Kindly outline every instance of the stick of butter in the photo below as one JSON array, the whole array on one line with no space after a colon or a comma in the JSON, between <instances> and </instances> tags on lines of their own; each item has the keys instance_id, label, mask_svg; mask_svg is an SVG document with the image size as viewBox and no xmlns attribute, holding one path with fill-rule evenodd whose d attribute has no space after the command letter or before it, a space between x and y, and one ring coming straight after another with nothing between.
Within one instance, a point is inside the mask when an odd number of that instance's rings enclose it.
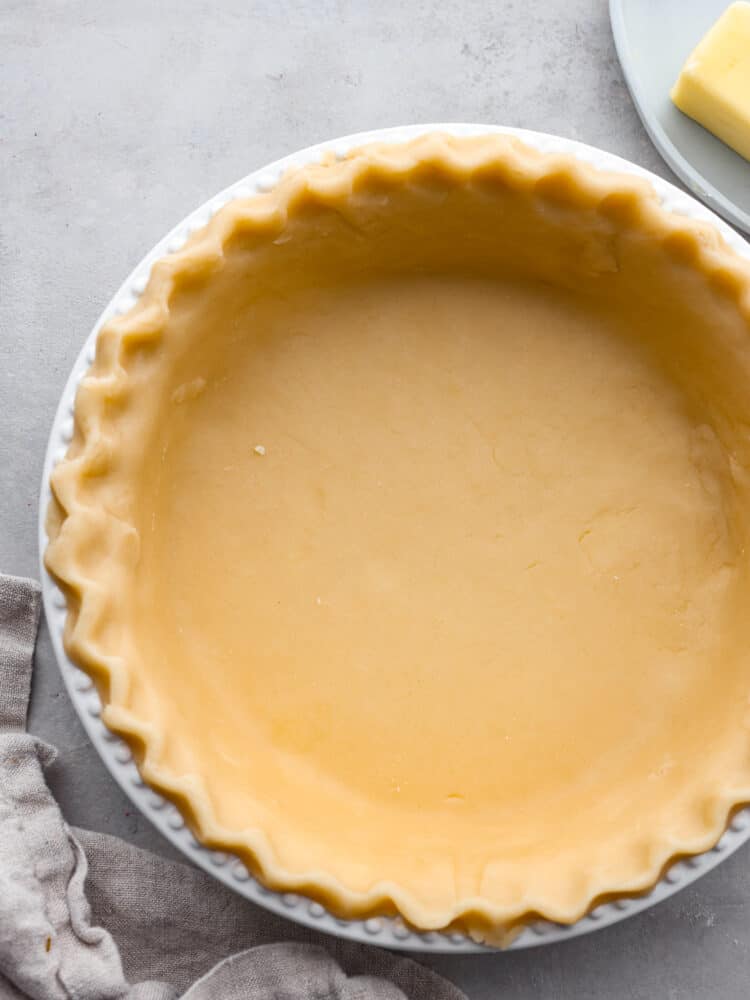
<instances>
[{"instance_id":1,"label":"stick of butter","mask_svg":"<svg viewBox=\"0 0 750 1000\"><path fill-rule=\"evenodd\" d=\"M671 93L672 100L679 109L710 131L742 156L750 161L750 2L734 2L724 13L690 55Z\"/></svg>"}]
</instances>

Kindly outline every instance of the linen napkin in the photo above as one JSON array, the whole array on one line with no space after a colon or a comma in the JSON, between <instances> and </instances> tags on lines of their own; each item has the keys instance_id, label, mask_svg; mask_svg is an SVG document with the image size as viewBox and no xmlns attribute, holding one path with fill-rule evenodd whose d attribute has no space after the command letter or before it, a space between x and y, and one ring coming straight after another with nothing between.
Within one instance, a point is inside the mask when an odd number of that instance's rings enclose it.
<instances>
[{"instance_id":1,"label":"linen napkin","mask_svg":"<svg viewBox=\"0 0 750 1000\"><path fill-rule=\"evenodd\" d=\"M40 605L39 586L32 581L0 575L0 1000L177 1000L397 1000L466 1000L464 994L440 976L413 961L382 950L336 940L295 925L255 907L197 869L164 859L111 836L70 829L45 783L44 770L55 760L56 750L25 731L33 657Z\"/></svg>"}]
</instances>

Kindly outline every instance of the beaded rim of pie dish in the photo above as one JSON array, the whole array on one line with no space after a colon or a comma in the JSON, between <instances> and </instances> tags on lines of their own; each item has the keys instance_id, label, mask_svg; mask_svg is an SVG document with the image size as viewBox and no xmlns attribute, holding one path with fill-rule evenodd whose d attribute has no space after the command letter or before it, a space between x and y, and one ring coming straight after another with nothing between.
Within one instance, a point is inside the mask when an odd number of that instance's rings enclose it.
<instances>
[{"instance_id":1,"label":"beaded rim of pie dish","mask_svg":"<svg viewBox=\"0 0 750 1000\"><path fill-rule=\"evenodd\" d=\"M527 141L523 147L506 139L494 147L504 152L493 165L522 167L514 181L531 187L543 179L548 191L570 191L591 205L618 193L610 203L616 213L647 212L660 221L665 239L675 235L674 251L695 261L737 299L738 306L750 312L748 269L733 250L750 257L746 244L689 197L621 160L565 140L481 127L438 126L446 135L424 135L434 129L398 130L352 137L306 151L239 183L196 212L162 242L134 272L94 330L66 389L50 440L40 511L40 550L45 549L44 516L50 499L48 478L54 464L63 462L74 431L76 385L94 360L92 351L99 329L116 314L120 336L155 336L167 318L169 293L180 280L214 264L237 223L278 227L288 206L302 194L321 203L340 197L348 185L367 174L402 177L424 164L453 178L465 179L489 163L486 151L473 160L455 136L511 132ZM306 878L279 871L266 844L239 843L237 835L219 830L199 782L176 781L149 764L149 747L157 736L115 703L103 708L89 676L74 666L62 649L62 634L67 616L69 647L85 668L107 679L113 703L125 686L124 664L104 663L87 639L82 615L66 614L65 596L44 572L45 602L57 655L75 703L111 770L139 805L176 844L225 881L260 902L321 929L397 947L474 950L478 947L458 931L418 932L394 917L369 916L364 921L332 918L319 901L299 898L296 889L324 901L336 912L357 915L395 909L418 925L429 926L430 918L395 886L381 886L367 894L355 894L320 872ZM524 922L514 947L557 939L600 926L643 908L643 896L611 900L612 893L651 891L649 899L661 898L710 867L750 835L749 810L736 812L720 841L731 809L750 797L735 791L710 796L716 822L699 843L671 840L653 844L647 876L632 885L599 885L562 912L539 901L521 900L515 909L499 912L477 901L433 922L449 926L468 909L495 925ZM253 860L253 865L281 896L257 883L243 863L227 855L240 846ZM141 315L125 316L144 293L149 297L148 330ZM95 442L90 432L75 463L90 461ZM52 558L57 577L71 586L75 573L56 561ZM202 838L226 850L208 850L189 832L192 826ZM705 850L715 844L713 851L670 863L676 856ZM134 745L142 762L138 771L130 748L116 733ZM534 919L537 913L569 925L565 927ZM366 158L353 152L365 142L369 146ZM81 508L66 516L87 517ZM302 172L286 168L313 164ZM82 605L86 606L87 590L82 588ZM157 260L152 282L148 271ZM388 144L369 147L371 140Z\"/></svg>"}]
</instances>

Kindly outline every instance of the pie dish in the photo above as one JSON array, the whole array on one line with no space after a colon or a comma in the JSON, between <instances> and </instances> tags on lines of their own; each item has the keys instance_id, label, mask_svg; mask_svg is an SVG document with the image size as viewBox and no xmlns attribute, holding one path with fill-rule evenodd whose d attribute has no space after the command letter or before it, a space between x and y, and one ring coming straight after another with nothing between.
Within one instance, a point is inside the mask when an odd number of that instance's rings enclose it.
<instances>
[{"instance_id":1,"label":"pie dish","mask_svg":"<svg viewBox=\"0 0 750 1000\"><path fill-rule=\"evenodd\" d=\"M343 916L397 911L419 928L452 927L504 943L532 914L571 923L602 897L652 886L670 858L714 844L735 805L750 798L750 668L743 662L749 268L711 228L664 213L650 186L496 136L460 140L434 134L400 146L375 146L287 176L268 196L231 203L179 253L159 263L136 307L101 330L95 363L78 391L74 442L54 473L47 564L69 596L66 649L101 686L107 725L130 740L145 779L178 804L202 842L237 853L268 886L303 891Z\"/></svg>"}]
</instances>

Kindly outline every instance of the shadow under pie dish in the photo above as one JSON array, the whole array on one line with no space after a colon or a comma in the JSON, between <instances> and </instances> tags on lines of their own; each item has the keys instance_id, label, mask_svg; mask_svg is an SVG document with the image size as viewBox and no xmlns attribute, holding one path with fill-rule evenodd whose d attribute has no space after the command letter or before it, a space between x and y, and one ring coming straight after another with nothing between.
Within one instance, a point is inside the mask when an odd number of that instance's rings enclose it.
<instances>
[{"instance_id":1,"label":"shadow under pie dish","mask_svg":"<svg viewBox=\"0 0 750 1000\"><path fill-rule=\"evenodd\" d=\"M268 886L304 891L344 917L398 911L417 928L460 928L481 939L504 943L532 913L570 923L601 897L648 888L672 856L705 849L719 838L731 807L750 798L750 666L745 659L750 271L712 229L664 212L646 181L593 170L570 157L544 155L503 136L456 140L434 134L404 145L371 147L289 175L268 195L232 202L179 253L160 261L135 308L100 331L96 360L78 392L74 442L54 473L47 564L69 596L66 648L102 690L105 723L132 743L144 778L178 804L202 842L238 853Z\"/></svg>"}]
</instances>

